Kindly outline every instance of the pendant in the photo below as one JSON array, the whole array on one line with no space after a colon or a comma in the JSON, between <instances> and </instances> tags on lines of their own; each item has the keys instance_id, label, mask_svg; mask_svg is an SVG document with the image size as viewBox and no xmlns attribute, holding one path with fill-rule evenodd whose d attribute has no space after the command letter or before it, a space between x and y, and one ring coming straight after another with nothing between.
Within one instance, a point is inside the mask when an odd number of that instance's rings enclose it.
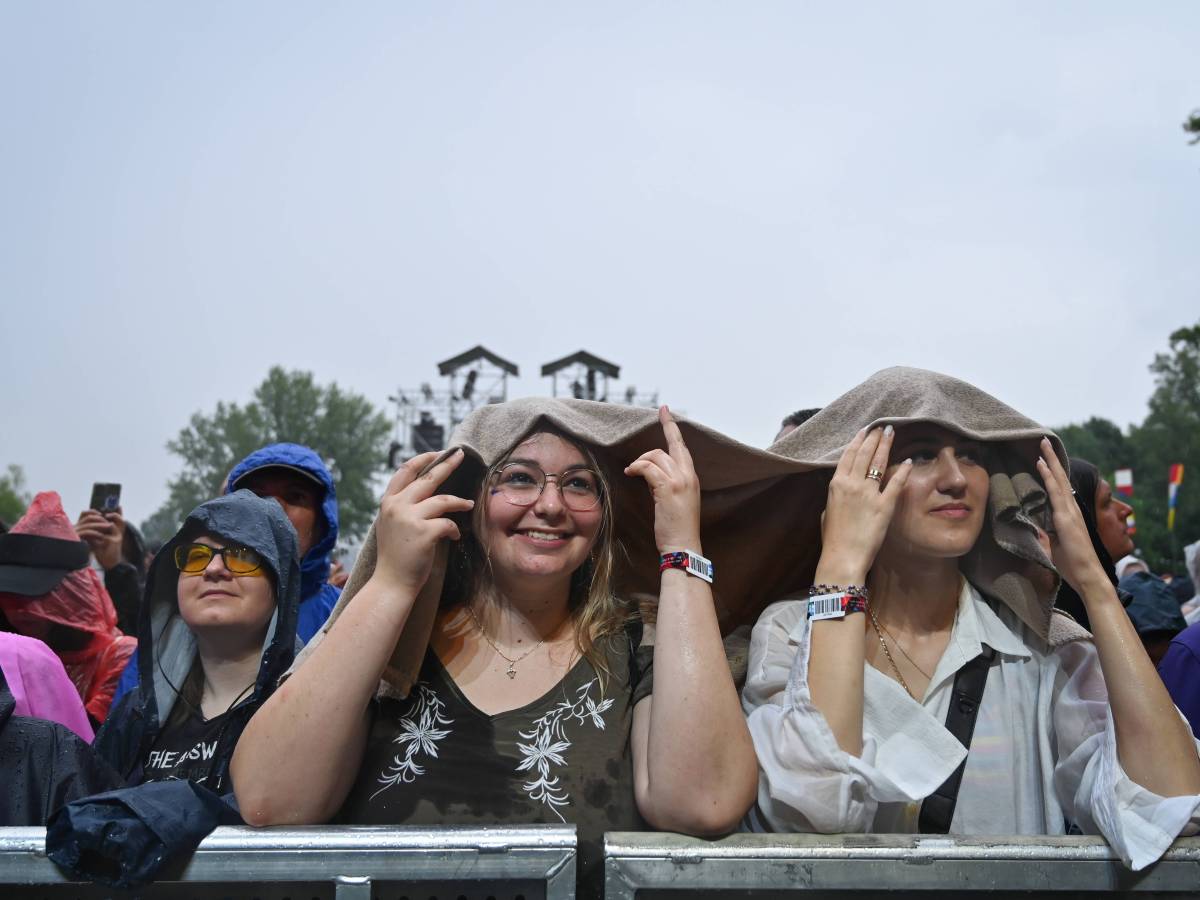
<instances>
[{"instance_id":1,"label":"pendant","mask_svg":"<svg viewBox=\"0 0 1200 900\"><path fill-rule=\"evenodd\" d=\"M507 675L509 679L514 679L517 673L516 673L513 662L510 661L507 669L505 674Z\"/></svg>"}]
</instances>

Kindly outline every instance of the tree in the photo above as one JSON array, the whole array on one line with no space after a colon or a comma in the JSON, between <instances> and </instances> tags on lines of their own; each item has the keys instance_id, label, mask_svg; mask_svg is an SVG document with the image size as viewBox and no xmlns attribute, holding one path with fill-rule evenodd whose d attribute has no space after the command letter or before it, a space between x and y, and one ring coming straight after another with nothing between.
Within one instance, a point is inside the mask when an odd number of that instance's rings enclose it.
<instances>
[{"instance_id":1,"label":"tree","mask_svg":"<svg viewBox=\"0 0 1200 900\"><path fill-rule=\"evenodd\" d=\"M1185 467L1185 479L1178 496L1174 536L1180 545L1200 539L1200 379L1200 321L1194 326L1177 329L1169 338L1170 352L1157 354L1149 369L1155 374L1156 388L1149 401L1149 413L1142 424L1131 429L1130 439L1138 461L1138 542L1152 563L1163 569L1170 568L1174 549L1167 527L1167 482L1169 465L1182 462Z\"/></svg>"},{"instance_id":2,"label":"tree","mask_svg":"<svg viewBox=\"0 0 1200 900\"><path fill-rule=\"evenodd\" d=\"M1183 130L1194 137L1188 143L1195 144L1200 143L1200 109L1193 112L1183 124Z\"/></svg>"},{"instance_id":3,"label":"tree","mask_svg":"<svg viewBox=\"0 0 1200 900\"><path fill-rule=\"evenodd\" d=\"M337 483L341 535L352 538L361 536L372 520L378 503L373 478L383 469L391 424L363 396L340 389L336 383L320 387L309 372L287 371L277 365L254 391L253 400L244 406L219 401L213 414L194 413L189 423L166 447L183 460L184 468L168 485L169 499L142 526L148 540L164 540L173 535L193 507L218 494L231 468L251 451L273 442L288 441L311 446L329 465Z\"/></svg>"},{"instance_id":4,"label":"tree","mask_svg":"<svg viewBox=\"0 0 1200 900\"><path fill-rule=\"evenodd\" d=\"M25 490L25 475L22 467L11 463L4 474L0 475L0 521L4 522L6 526L11 526L23 515L31 500L30 496Z\"/></svg>"},{"instance_id":5,"label":"tree","mask_svg":"<svg viewBox=\"0 0 1200 900\"><path fill-rule=\"evenodd\" d=\"M1056 430L1071 456L1082 458L1096 465L1109 478L1115 469L1132 465L1132 449L1118 425L1107 419L1092 417L1080 425L1068 425Z\"/></svg>"}]
</instances>

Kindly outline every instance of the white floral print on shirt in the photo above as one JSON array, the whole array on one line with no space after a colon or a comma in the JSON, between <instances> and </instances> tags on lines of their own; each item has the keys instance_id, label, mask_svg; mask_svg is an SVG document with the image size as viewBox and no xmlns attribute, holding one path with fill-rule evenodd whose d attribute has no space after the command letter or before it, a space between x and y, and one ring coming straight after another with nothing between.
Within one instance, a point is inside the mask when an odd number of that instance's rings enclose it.
<instances>
[{"instance_id":1,"label":"white floral print on shirt","mask_svg":"<svg viewBox=\"0 0 1200 900\"><path fill-rule=\"evenodd\" d=\"M420 681L414 687L415 700L409 715L400 719L401 733L392 741L404 747L403 753L397 753L389 767L377 780L383 786L371 796L371 800L389 788L401 783L411 783L425 771L423 766L416 762L416 756L421 753L433 758L438 758L437 743L451 734L451 729L438 727L452 725L454 721L443 716L444 703L428 685Z\"/></svg>"},{"instance_id":2,"label":"white floral print on shirt","mask_svg":"<svg viewBox=\"0 0 1200 900\"><path fill-rule=\"evenodd\" d=\"M598 703L591 697L591 690L598 680L594 678L578 688L575 700L565 699L534 721L532 730L519 732L519 737L529 740L529 744L518 742L517 747L523 758L515 771L537 772L536 779L523 783L523 788L532 799L549 807L561 821L565 821L558 807L569 805L570 797L561 787L558 775L551 776L551 766L566 766L565 754L572 745L565 735L565 724L572 721L582 724L589 722L600 731L606 727L603 715L613 704L612 699L603 699Z\"/></svg>"}]
</instances>

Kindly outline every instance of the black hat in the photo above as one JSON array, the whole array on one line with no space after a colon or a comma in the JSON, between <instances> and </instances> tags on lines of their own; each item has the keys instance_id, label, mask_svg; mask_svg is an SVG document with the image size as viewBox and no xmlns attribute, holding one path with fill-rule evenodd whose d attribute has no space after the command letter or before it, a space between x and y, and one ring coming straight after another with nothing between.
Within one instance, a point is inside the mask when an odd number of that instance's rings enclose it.
<instances>
[{"instance_id":1,"label":"black hat","mask_svg":"<svg viewBox=\"0 0 1200 900\"><path fill-rule=\"evenodd\" d=\"M0 592L40 597L56 587L69 572L83 568L89 563L89 547L82 541L53 538L35 534L10 532L0 535Z\"/></svg>"}]
</instances>

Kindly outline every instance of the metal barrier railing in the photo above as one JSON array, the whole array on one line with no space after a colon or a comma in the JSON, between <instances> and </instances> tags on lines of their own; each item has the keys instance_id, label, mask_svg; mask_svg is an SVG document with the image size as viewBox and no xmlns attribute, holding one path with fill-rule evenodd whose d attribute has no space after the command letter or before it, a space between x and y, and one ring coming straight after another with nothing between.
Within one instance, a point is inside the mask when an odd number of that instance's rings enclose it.
<instances>
[{"instance_id":1,"label":"metal barrier railing","mask_svg":"<svg viewBox=\"0 0 1200 900\"><path fill-rule=\"evenodd\" d=\"M424 900L431 899L564 900L575 895L576 839L574 826L462 827L400 827L276 828L222 827L206 838L192 855L135 896L165 900L188 898L237 898L308 900ZM6 900L92 898L130 895L92 884L70 881L45 855L44 828L0 828L0 896Z\"/></svg>"},{"instance_id":2,"label":"metal barrier railing","mask_svg":"<svg viewBox=\"0 0 1200 900\"><path fill-rule=\"evenodd\" d=\"M1007 896L1052 895L1059 900L1098 892L1139 897L1200 896L1200 838L1179 839L1160 862L1140 872L1128 871L1102 839L1086 837L1009 837L961 839L926 835L735 835L715 841L652 833L608 833L605 843L605 900L646 900L663 897L777 896L803 892L806 900L887 893L890 898L917 897L932 891L990 895L993 900Z\"/></svg>"},{"instance_id":3,"label":"metal barrier railing","mask_svg":"<svg viewBox=\"0 0 1200 900\"><path fill-rule=\"evenodd\" d=\"M734 835L714 842L661 833L609 833L605 842L605 896L611 900L652 900L657 897L779 896L803 893L807 900L886 893L894 900L937 892L991 895L991 899L1052 895L1059 900L1098 893L1147 897L1200 896L1200 838L1179 839L1159 863L1137 873L1127 870L1100 838L1008 837L960 839L941 836L881 835ZM188 858L162 874L160 880L135 894L153 900L251 900L525 900L573 898L576 878L576 842L574 826L464 827L401 827L288 828L219 828ZM0 828L0 897L8 899L86 900L129 895L89 883L69 881L45 856L43 829Z\"/></svg>"}]
</instances>

